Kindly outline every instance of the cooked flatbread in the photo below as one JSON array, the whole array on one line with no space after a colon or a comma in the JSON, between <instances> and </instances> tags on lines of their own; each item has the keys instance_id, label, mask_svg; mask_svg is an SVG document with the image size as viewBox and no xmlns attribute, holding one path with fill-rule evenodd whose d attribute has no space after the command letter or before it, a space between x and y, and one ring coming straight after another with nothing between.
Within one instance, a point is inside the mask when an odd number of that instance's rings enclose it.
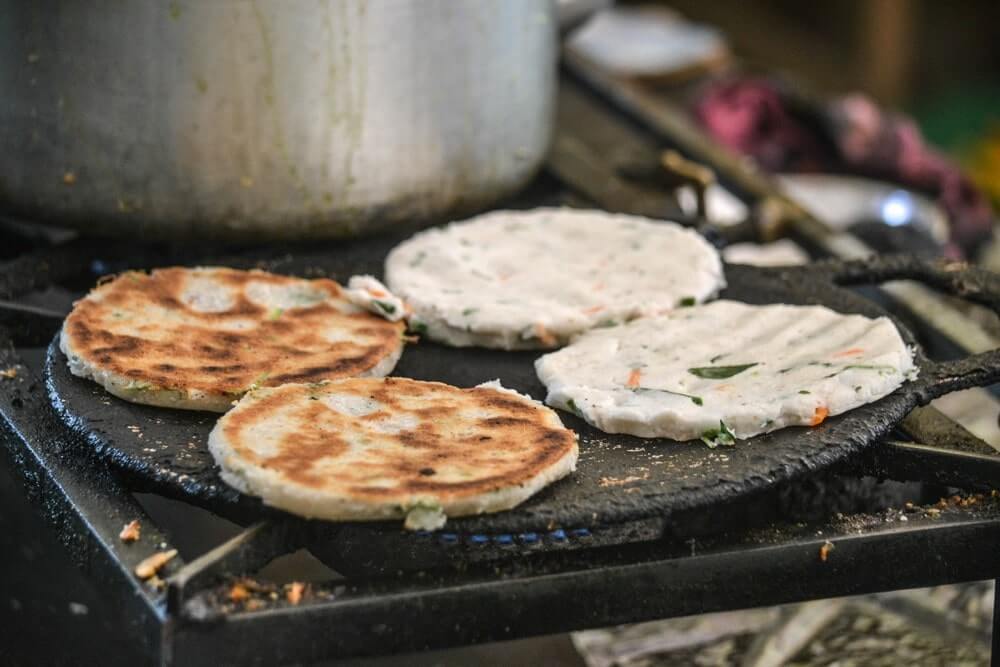
<instances>
[{"instance_id":1,"label":"cooked flatbread","mask_svg":"<svg viewBox=\"0 0 1000 667\"><path fill-rule=\"evenodd\" d=\"M224 411L251 387L326 380L354 376L382 376L391 372L402 351L403 323L386 321L346 301L338 284L328 279L307 280L256 271L243 271L224 268L163 268L150 273L128 272L100 285L75 304L61 331L60 344L73 374L94 380L114 395L133 402L176 408Z\"/></svg>"},{"instance_id":2,"label":"cooked flatbread","mask_svg":"<svg viewBox=\"0 0 1000 667\"><path fill-rule=\"evenodd\" d=\"M500 211L419 233L395 248L386 259L387 286L411 307L410 328L447 345L521 349L559 347L581 331L669 311L680 305L698 303L712 297L725 285L721 261L715 249L695 232L672 223L593 210L541 209L530 211Z\"/></svg>"},{"instance_id":3,"label":"cooked flatbread","mask_svg":"<svg viewBox=\"0 0 1000 667\"><path fill-rule=\"evenodd\" d=\"M493 383L466 390L440 383L391 377L383 379L351 379L312 385L295 384L252 391L218 421L209 438L209 448L221 468L223 480L243 492L261 497L265 503L307 517L334 520L374 520L406 517L406 527L433 529L442 526L446 518L509 509L574 469L578 454L576 435L564 427L555 412L533 400Z\"/></svg>"},{"instance_id":4,"label":"cooked flatbread","mask_svg":"<svg viewBox=\"0 0 1000 667\"><path fill-rule=\"evenodd\" d=\"M701 438L713 446L795 425L817 425L825 419L886 396L916 373L911 352L890 320L838 313L824 307L783 305L756 306L725 300L702 306L680 309L664 316L637 320L624 326L589 332L561 350L543 356L536 361L536 373L548 389L547 404L574 412L604 432L687 440Z\"/></svg>"}]
</instances>

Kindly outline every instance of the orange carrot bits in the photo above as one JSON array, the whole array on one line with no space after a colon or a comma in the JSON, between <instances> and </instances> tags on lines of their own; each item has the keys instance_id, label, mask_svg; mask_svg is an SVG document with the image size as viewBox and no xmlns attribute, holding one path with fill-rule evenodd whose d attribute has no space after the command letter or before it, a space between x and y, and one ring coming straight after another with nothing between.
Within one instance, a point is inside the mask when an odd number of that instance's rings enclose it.
<instances>
[{"instance_id":1,"label":"orange carrot bits","mask_svg":"<svg viewBox=\"0 0 1000 667\"><path fill-rule=\"evenodd\" d=\"M824 422L829 414L828 408L824 406L819 406L815 408L813 417L808 425L812 426L816 426Z\"/></svg>"}]
</instances>

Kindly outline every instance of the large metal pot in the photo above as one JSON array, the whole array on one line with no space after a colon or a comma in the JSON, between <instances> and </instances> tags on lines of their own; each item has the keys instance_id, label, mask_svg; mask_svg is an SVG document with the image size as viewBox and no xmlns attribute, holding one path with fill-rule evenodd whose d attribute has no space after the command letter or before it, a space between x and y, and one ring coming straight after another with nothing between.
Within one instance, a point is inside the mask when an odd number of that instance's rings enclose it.
<instances>
[{"instance_id":1,"label":"large metal pot","mask_svg":"<svg viewBox=\"0 0 1000 667\"><path fill-rule=\"evenodd\" d=\"M517 189L535 173L548 146L553 111L557 29L549 0L332 0L306 3L277 0L88 0L0 0L0 214L79 227L93 233L126 233L153 236L288 238L345 236L416 219L424 220L483 206Z\"/></svg>"}]
</instances>

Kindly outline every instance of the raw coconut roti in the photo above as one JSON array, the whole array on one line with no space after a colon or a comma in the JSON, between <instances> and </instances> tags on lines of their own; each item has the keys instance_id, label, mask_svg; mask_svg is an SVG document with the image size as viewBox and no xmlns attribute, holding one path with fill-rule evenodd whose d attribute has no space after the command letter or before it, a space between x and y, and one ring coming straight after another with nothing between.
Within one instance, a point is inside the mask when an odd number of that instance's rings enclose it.
<instances>
[{"instance_id":1,"label":"raw coconut roti","mask_svg":"<svg viewBox=\"0 0 1000 667\"><path fill-rule=\"evenodd\" d=\"M94 380L114 395L133 402L178 408L224 411L251 387L315 381L354 376L384 376L393 369L402 351L403 323L386 321L345 300L340 285L328 279L307 280L256 271L242 271L225 268L172 268L156 269L152 273L126 272L98 286L76 304L62 327L60 344L73 374Z\"/></svg>"},{"instance_id":2,"label":"raw coconut roti","mask_svg":"<svg viewBox=\"0 0 1000 667\"><path fill-rule=\"evenodd\" d=\"M420 232L394 249L386 259L386 278L389 288L412 308L411 328L435 340L452 346L478 346L506 349L554 348L565 343L574 335L595 327L607 326L701 302L715 295L725 284L721 261L715 249L695 232L669 222L591 210L565 209L492 212L466 221Z\"/></svg>"},{"instance_id":3,"label":"raw coconut roti","mask_svg":"<svg viewBox=\"0 0 1000 667\"><path fill-rule=\"evenodd\" d=\"M836 415L886 396L916 373L911 352L889 319L840 314L822 306L752 305L724 300L706 305L680 309L663 316L636 320L626 325L589 332L561 350L543 356L536 361L536 373L548 389L547 404L574 412L604 432L687 440L701 438L713 446L795 425L818 425L829 415Z\"/></svg>"},{"instance_id":4,"label":"raw coconut roti","mask_svg":"<svg viewBox=\"0 0 1000 667\"><path fill-rule=\"evenodd\" d=\"M565 428L554 411L495 382L466 390L440 383L398 378L356 378L312 385L294 384L252 391L221 418L209 436L209 449L221 469L222 478L240 491L261 497L265 503L306 517L333 520L374 520L406 517L407 528L436 529L451 517L507 510L575 469L578 452L576 434Z\"/></svg>"}]
</instances>

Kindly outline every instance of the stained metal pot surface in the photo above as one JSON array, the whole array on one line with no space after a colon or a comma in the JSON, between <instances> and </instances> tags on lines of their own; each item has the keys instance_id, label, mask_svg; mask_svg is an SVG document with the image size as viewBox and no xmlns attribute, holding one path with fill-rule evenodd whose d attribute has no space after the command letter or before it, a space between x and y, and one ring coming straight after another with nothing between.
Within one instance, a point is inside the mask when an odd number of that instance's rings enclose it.
<instances>
[{"instance_id":1,"label":"stained metal pot surface","mask_svg":"<svg viewBox=\"0 0 1000 667\"><path fill-rule=\"evenodd\" d=\"M79 227L91 233L181 237L294 238L345 236L485 206L527 182L539 167L548 145L553 114L557 28L549 0L334 0L305 3L233 0L154 2L146 0L0 0L0 214Z\"/></svg>"}]
</instances>

